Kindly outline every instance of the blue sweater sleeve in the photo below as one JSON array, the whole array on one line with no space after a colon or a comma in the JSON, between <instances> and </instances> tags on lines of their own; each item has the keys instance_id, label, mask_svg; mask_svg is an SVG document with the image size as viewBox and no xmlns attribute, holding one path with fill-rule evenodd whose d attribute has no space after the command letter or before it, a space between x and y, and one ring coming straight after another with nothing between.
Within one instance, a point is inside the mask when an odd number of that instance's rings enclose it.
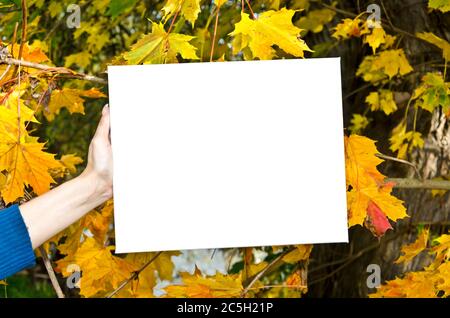
<instances>
[{"instance_id":1,"label":"blue sweater sleeve","mask_svg":"<svg viewBox=\"0 0 450 318\"><path fill-rule=\"evenodd\" d=\"M17 204L5 209L0 210L0 280L4 279L9 276L24 269L35 265L35 256L33 251L29 234Z\"/></svg>"}]
</instances>

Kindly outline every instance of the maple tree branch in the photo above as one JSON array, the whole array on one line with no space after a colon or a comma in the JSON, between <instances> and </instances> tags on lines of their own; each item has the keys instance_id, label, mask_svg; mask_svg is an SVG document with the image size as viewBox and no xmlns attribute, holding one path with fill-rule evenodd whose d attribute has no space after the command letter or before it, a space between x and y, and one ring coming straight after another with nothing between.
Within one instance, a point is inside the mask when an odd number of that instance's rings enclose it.
<instances>
[{"instance_id":1,"label":"maple tree branch","mask_svg":"<svg viewBox=\"0 0 450 318\"><path fill-rule=\"evenodd\" d=\"M58 282L57 278L50 261L45 250L43 246L39 246L39 251L42 257L45 266L47 271L53 287L59 299L60 298L65 298L65 296Z\"/></svg>"},{"instance_id":2,"label":"maple tree branch","mask_svg":"<svg viewBox=\"0 0 450 318\"><path fill-rule=\"evenodd\" d=\"M290 248L279 255L274 259L264 268L262 270L252 277L250 281L246 286L241 293L240 297L245 297L245 296L255 283L260 279L271 269L282 260L283 257L295 249L295 247Z\"/></svg>"},{"instance_id":3,"label":"maple tree branch","mask_svg":"<svg viewBox=\"0 0 450 318\"><path fill-rule=\"evenodd\" d=\"M441 190L450 190L450 180L421 180L409 178L387 178L384 182L390 182L394 183L394 188L413 189Z\"/></svg>"},{"instance_id":4,"label":"maple tree branch","mask_svg":"<svg viewBox=\"0 0 450 318\"><path fill-rule=\"evenodd\" d=\"M163 252L159 252L156 254L146 263L137 271L133 272L133 273L129 278L124 281L112 292L105 297L106 298L111 298L115 295L121 290L131 281L137 279L140 273L144 270L158 258Z\"/></svg>"},{"instance_id":5,"label":"maple tree branch","mask_svg":"<svg viewBox=\"0 0 450 318\"><path fill-rule=\"evenodd\" d=\"M20 65L23 67L27 67L37 69L48 72L58 72L64 75L75 78L85 80L102 84L106 84L108 82L105 79L95 76L76 72L67 68L61 67L54 67L43 64L40 64L23 60L21 60L7 57L0 60L0 64L15 65L17 66Z\"/></svg>"}]
</instances>

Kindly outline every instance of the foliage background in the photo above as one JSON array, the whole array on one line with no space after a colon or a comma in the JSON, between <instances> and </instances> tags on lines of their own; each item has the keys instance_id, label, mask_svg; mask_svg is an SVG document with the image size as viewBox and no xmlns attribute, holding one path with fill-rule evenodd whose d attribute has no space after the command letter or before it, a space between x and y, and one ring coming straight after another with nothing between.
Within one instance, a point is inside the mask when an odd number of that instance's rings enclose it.
<instances>
[{"instance_id":1,"label":"foliage background","mask_svg":"<svg viewBox=\"0 0 450 318\"><path fill-rule=\"evenodd\" d=\"M450 136L447 117L450 108L447 62L450 57L450 2L446 0L334 1L283 0L225 1L171 0L167 1L107 0L80 1L2 0L0 4L0 86L0 117L17 108L17 97L24 107L30 107L39 122L26 123L26 133L45 143L45 153L57 154L57 160L36 169L50 173L58 184L72 178L82 171L89 143L106 99L105 70L108 64L163 63L198 61L223 61L262 58L279 58L340 56L342 60L345 134L350 136L346 146L361 152L360 157L347 154L348 166L363 171L368 183L377 181L376 196L383 196L384 205L372 197L378 208L369 209L369 201L356 210L349 194L350 244L329 244L310 246L249 248L222 251L230 260L229 273L205 276L199 271L177 274L176 285L165 289L169 296L282 297L365 297L369 295L395 297L445 297L450 290L448 256L449 199L445 191L435 191L450 188L445 182L426 190L416 174L417 169L422 178L434 181L448 179L448 171ZM172 280L172 253L128 255L124 259L113 255L112 204L108 203L53 239L45 247L66 296L105 297L115 291L114 297L151 297L157 280ZM6 297L55 296L41 259L39 266L7 280L4 287ZM21 194L14 198L11 193L11 166L0 146L1 186L4 203L21 202L38 194L34 186L16 189ZM81 289L66 288L67 264L80 264L83 275ZM366 287L368 264L380 264L384 285L377 290ZM366 8L374 2L380 9L383 34L368 28ZM67 6L74 3L81 7L81 28L67 28ZM8 58L17 58L22 47L22 59L51 67L43 71L12 65ZM364 62L395 50L405 52L378 61L379 69L363 69ZM4 136L22 130L0 119ZM384 175L400 179L390 196L390 185L383 185ZM361 185L352 181L350 168L348 176L349 193ZM421 80L427 73L435 74L432 85ZM137 271L140 279L131 279L126 286L117 288ZM405 189L409 178L417 181L413 189ZM248 24L242 24L242 10L248 15ZM396 197L402 200L409 216L405 218L400 202ZM101 78L90 80L80 74L90 74ZM0 136L0 143L7 146L12 143ZM404 262L395 262L402 253L407 256ZM419 35L430 31L438 37ZM279 14L279 20L270 18L269 14ZM376 156L378 152L384 154L383 160ZM315 118L317 125L320 130L320 118ZM246 85L236 82L236 89ZM277 220L279 225L290 220ZM217 94L229 94L224 89ZM377 141L378 151L371 140ZM27 145L36 141L24 140ZM118 278L111 282L110 275Z\"/></svg>"}]
</instances>

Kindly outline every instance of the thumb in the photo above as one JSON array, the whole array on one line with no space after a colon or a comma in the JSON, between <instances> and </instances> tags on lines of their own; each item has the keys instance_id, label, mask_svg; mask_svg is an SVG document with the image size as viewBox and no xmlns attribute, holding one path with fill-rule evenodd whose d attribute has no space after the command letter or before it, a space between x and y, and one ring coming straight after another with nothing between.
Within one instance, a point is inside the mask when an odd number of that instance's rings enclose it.
<instances>
[{"instance_id":1,"label":"thumb","mask_svg":"<svg viewBox=\"0 0 450 318\"><path fill-rule=\"evenodd\" d=\"M94 138L98 137L101 138L109 139L110 121L109 105L108 104L103 107L102 114L102 116L98 125L97 128Z\"/></svg>"}]
</instances>

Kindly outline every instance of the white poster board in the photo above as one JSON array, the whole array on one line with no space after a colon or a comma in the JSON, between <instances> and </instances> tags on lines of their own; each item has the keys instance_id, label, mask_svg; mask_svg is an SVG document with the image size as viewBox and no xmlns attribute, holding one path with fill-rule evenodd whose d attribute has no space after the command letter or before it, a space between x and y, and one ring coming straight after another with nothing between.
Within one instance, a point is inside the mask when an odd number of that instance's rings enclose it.
<instances>
[{"instance_id":1,"label":"white poster board","mask_svg":"<svg viewBox=\"0 0 450 318\"><path fill-rule=\"evenodd\" d=\"M340 62L339 58L318 59L172 64L168 65L108 66L111 133L113 152L116 249L118 253L133 252L318 243L348 242Z\"/></svg>"}]
</instances>

